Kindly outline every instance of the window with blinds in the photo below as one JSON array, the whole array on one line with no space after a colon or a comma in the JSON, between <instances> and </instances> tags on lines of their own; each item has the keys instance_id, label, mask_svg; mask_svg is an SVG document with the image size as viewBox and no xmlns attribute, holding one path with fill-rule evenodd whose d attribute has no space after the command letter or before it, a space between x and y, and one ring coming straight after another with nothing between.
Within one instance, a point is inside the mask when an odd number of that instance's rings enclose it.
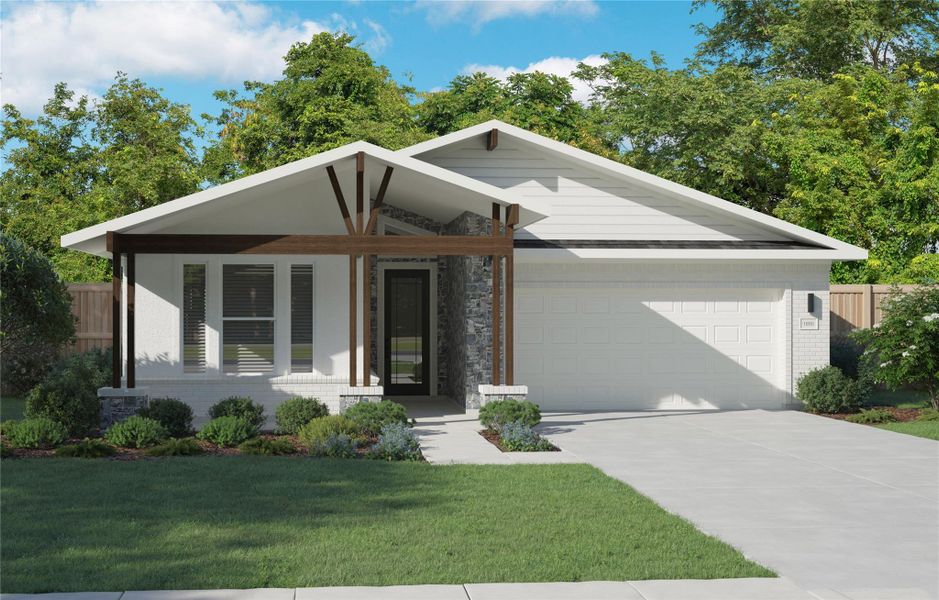
<instances>
[{"instance_id":1,"label":"window with blinds","mask_svg":"<svg viewBox=\"0 0 939 600\"><path fill-rule=\"evenodd\" d=\"M291 265L291 302L290 306L291 314L291 372L300 373L309 373L313 371L313 265Z\"/></svg>"},{"instance_id":2,"label":"window with blinds","mask_svg":"<svg viewBox=\"0 0 939 600\"><path fill-rule=\"evenodd\" d=\"M223 292L222 296L223 330L223 370L227 373L241 373L272 372L274 364L274 266L270 264L223 264Z\"/></svg>"},{"instance_id":3,"label":"window with blinds","mask_svg":"<svg viewBox=\"0 0 939 600\"><path fill-rule=\"evenodd\" d=\"M203 373L206 369L206 264L185 264L183 269L183 364L185 373Z\"/></svg>"}]
</instances>

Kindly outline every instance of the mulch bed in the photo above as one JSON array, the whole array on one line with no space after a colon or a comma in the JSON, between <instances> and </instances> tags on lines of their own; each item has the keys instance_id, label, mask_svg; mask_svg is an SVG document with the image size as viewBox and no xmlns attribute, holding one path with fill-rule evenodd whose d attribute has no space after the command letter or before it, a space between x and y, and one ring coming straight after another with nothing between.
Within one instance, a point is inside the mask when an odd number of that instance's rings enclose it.
<instances>
[{"instance_id":1,"label":"mulch bed","mask_svg":"<svg viewBox=\"0 0 939 600\"><path fill-rule=\"evenodd\" d=\"M886 406L882 407L865 407L865 409L870 408L875 408L891 412L897 422L904 422L915 421L924 409L918 408L901 408ZM823 416L839 420L845 420L852 414L858 413L820 413Z\"/></svg>"},{"instance_id":2,"label":"mulch bed","mask_svg":"<svg viewBox=\"0 0 939 600\"><path fill-rule=\"evenodd\" d=\"M501 452L513 452L513 451L506 449L502 444L500 435L495 431L491 429L485 429L478 432L482 437L498 448ZM550 449L540 450L538 451L553 452L561 451L561 450L552 444Z\"/></svg>"}]
</instances>

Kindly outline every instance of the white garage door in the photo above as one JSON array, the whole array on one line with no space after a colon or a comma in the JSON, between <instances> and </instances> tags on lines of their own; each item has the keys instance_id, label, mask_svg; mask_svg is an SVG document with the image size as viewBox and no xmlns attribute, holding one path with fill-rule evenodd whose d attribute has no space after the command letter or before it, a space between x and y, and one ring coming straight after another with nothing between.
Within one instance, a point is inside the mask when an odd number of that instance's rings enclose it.
<instances>
[{"instance_id":1,"label":"white garage door","mask_svg":"<svg viewBox=\"0 0 939 600\"><path fill-rule=\"evenodd\" d=\"M757 289L523 289L516 290L516 382L529 386L530 399L547 409L620 409L779 408L784 404L780 389L784 376L784 316L781 290Z\"/></svg>"}]
</instances>

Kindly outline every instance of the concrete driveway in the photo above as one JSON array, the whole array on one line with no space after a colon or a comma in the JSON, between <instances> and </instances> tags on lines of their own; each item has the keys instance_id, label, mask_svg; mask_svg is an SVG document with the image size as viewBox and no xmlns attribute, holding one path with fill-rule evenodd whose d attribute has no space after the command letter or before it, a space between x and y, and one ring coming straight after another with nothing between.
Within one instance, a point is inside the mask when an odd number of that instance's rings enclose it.
<instances>
[{"instance_id":1,"label":"concrete driveway","mask_svg":"<svg viewBox=\"0 0 939 600\"><path fill-rule=\"evenodd\" d=\"M680 413L632 412L546 414L540 428L554 443L639 490L670 511L689 519L704 531L736 546L747 556L810 590L874 588L920 588L932 596L939 596L939 442L796 412L756 411Z\"/></svg>"}]
</instances>

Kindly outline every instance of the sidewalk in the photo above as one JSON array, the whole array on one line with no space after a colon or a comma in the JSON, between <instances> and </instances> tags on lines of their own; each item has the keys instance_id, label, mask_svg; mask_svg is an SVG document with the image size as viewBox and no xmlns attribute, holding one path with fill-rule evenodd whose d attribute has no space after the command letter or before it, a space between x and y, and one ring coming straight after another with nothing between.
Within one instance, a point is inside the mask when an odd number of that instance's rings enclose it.
<instances>
[{"instance_id":1,"label":"sidewalk","mask_svg":"<svg viewBox=\"0 0 939 600\"><path fill-rule=\"evenodd\" d=\"M610 582L484 584L396 586L382 587L277 588L238 590L135 591L99 593L92 592L44 594L1 594L0 600L573 600L578 599L601 600L929 600L925 592L910 589L884 590L826 590L804 591L785 578L752 578L746 579Z\"/></svg>"}]
</instances>

